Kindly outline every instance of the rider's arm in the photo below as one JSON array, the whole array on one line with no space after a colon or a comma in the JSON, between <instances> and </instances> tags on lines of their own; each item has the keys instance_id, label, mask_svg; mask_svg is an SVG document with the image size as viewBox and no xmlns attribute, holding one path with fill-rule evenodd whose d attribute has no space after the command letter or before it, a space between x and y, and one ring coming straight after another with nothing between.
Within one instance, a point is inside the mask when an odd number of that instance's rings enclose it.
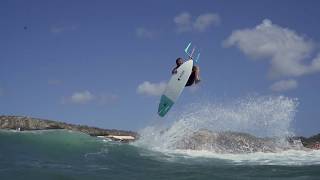
<instances>
[{"instance_id":1,"label":"rider's arm","mask_svg":"<svg viewBox=\"0 0 320 180\"><path fill-rule=\"evenodd\" d=\"M172 74L176 74L177 72L177 68L179 67L176 67L172 70Z\"/></svg>"}]
</instances>

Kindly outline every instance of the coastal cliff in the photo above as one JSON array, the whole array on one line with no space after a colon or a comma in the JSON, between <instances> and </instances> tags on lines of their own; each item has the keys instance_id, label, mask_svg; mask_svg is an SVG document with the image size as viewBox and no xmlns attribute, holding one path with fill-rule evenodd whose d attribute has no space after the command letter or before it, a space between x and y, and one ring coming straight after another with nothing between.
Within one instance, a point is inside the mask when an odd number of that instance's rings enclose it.
<instances>
[{"instance_id":1,"label":"coastal cliff","mask_svg":"<svg viewBox=\"0 0 320 180\"><path fill-rule=\"evenodd\" d=\"M134 140L138 138L138 134L136 132L120 130L110 129L104 129L82 125L77 125L60 122L49 120L34 118L22 116L0 116L0 129L15 130L25 131L28 130L42 130L59 129L63 129L85 133L91 136L100 136L107 137L113 140L117 140L117 138L112 138L115 137L134 137L129 140L130 141Z\"/></svg>"}]
</instances>

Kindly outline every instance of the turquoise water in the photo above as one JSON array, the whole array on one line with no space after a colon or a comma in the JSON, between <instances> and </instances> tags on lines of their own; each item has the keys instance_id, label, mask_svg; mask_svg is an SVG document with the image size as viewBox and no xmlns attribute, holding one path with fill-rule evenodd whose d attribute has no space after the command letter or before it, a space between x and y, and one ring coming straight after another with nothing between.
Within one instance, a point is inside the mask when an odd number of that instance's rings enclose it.
<instances>
[{"instance_id":1,"label":"turquoise water","mask_svg":"<svg viewBox=\"0 0 320 180\"><path fill-rule=\"evenodd\" d=\"M22 132L0 131L0 180L35 179L109 179L320 179L320 153L316 151L307 152L301 151L287 151L279 154L273 153L256 153L240 155L234 154L217 154L208 152L194 151L156 151L140 147L136 145L124 144L109 142L99 138L93 137L78 133L61 130L56 130L52 131Z\"/></svg>"},{"instance_id":2,"label":"turquoise water","mask_svg":"<svg viewBox=\"0 0 320 180\"><path fill-rule=\"evenodd\" d=\"M256 96L241 99L226 103L207 103L191 104L179 111L171 110L164 118L152 119L153 124L141 129L139 140L131 144L123 144L109 141L79 133L61 130L25 132L0 131L0 180L34 179L73 179L77 180L86 179L92 180L97 179L146 179L150 180L159 179L270 179L320 179L320 151L305 150L300 143L288 144L286 137L295 135L294 130L291 125L294 120L298 105L297 100L281 96L275 97ZM266 144L259 145L258 140L262 137L274 138ZM211 132L199 139L193 135L198 132ZM213 138L223 135L219 140ZM269 147L273 151L265 151ZM242 132L237 134L232 132Z\"/></svg>"}]
</instances>

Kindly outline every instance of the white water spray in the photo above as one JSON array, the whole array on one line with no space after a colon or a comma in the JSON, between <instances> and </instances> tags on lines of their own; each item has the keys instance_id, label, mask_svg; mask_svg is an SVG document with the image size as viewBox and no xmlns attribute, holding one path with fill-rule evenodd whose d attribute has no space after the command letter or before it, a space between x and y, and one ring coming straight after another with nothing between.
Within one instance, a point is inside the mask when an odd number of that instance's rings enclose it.
<instances>
[{"instance_id":1,"label":"white water spray","mask_svg":"<svg viewBox=\"0 0 320 180\"><path fill-rule=\"evenodd\" d=\"M177 117L175 117L176 120L169 126L151 126L147 127L140 132L141 136L140 140L136 142L136 144L155 149L178 149L177 145L187 140L189 144L191 138L198 132L204 130L218 137L221 133L230 132L236 132L247 133L261 138L263 137L276 138L277 147L279 147L279 142L283 143L286 137L294 135L291 125L295 114L298 103L296 99L292 99L281 96L277 97L269 96L256 96L242 99L229 103L201 104L194 104L190 106ZM219 144L220 148L219 150L214 146L201 145L201 150L211 150L217 152L221 152L229 147L221 149L221 144ZM240 137L242 143L253 144L258 141L248 142L248 137ZM229 141L231 136L223 134L223 138L227 137ZM240 143L238 142L228 142L230 144ZM199 149L198 147L194 147L190 149ZM215 141L217 139L211 139L211 141ZM282 144L283 146L287 146L287 144ZM239 139L239 136L234 138ZM193 146L196 146L196 142Z\"/></svg>"}]
</instances>

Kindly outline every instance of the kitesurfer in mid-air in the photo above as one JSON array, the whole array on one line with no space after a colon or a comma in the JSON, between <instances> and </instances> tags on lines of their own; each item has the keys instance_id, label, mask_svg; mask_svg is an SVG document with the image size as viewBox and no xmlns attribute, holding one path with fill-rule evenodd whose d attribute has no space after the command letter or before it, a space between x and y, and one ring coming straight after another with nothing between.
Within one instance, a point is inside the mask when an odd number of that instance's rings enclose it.
<instances>
[{"instance_id":1,"label":"kitesurfer in mid-air","mask_svg":"<svg viewBox=\"0 0 320 180\"><path fill-rule=\"evenodd\" d=\"M200 70L198 66L194 65L192 69L192 72L186 84L186 86L190 86L194 84L194 83L196 84L200 82L201 81L199 76ZM180 57L176 59L176 67L172 70L172 74L176 74L177 72L177 70L184 62L183 58L180 58Z\"/></svg>"}]
</instances>

